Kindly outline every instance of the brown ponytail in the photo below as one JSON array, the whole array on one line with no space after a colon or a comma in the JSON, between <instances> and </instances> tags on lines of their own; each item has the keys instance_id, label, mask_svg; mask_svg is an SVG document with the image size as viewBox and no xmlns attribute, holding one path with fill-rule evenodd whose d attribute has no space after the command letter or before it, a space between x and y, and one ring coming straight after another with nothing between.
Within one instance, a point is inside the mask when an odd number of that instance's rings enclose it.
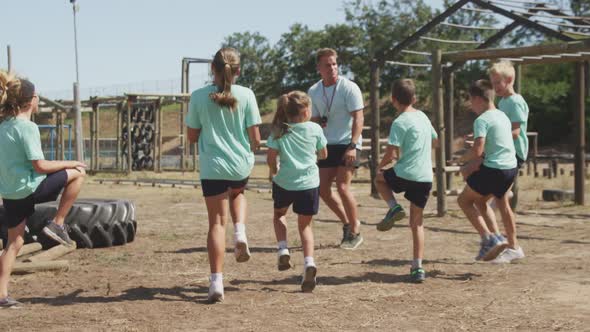
<instances>
[{"instance_id":1,"label":"brown ponytail","mask_svg":"<svg viewBox=\"0 0 590 332\"><path fill-rule=\"evenodd\" d=\"M1 71L0 72L0 117L5 118L14 117L19 114L20 110L29 106L33 97L35 94L35 86L29 81L24 79L20 79L11 74Z\"/></svg>"},{"instance_id":2,"label":"brown ponytail","mask_svg":"<svg viewBox=\"0 0 590 332\"><path fill-rule=\"evenodd\" d=\"M280 96L277 102L277 110L273 119L272 126L272 134L275 139L279 139L280 138L289 132L289 127L288 122L300 116L301 112L307 108L309 108L311 104L311 100L307 94L301 91L293 91L291 92Z\"/></svg>"},{"instance_id":3,"label":"brown ponytail","mask_svg":"<svg viewBox=\"0 0 590 332\"><path fill-rule=\"evenodd\" d=\"M223 85L218 87L218 91L210 94L210 98L217 104L221 106L228 107L233 110L237 104L237 100L231 93L231 85L240 68L240 61L238 52L233 48L222 48L215 54L212 65L213 65L213 69L218 77L221 77L223 81Z\"/></svg>"}]
</instances>

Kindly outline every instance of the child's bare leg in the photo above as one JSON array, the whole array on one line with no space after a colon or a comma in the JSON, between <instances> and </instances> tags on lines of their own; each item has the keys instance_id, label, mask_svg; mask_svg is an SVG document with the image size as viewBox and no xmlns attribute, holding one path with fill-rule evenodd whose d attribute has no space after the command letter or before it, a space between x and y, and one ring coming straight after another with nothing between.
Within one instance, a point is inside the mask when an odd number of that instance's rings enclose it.
<instances>
[{"instance_id":1,"label":"child's bare leg","mask_svg":"<svg viewBox=\"0 0 590 332\"><path fill-rule=\"evenodd\" d=\"M421 265L424 253L424 238L423 215L423 209L419 207L412 203L410 206L410 225L412 233L413 241L413 259L412 268L416 268L421 267Z\"/></svg>"},{"instance_id":2,"label":"child's bare leg","mask_svg":"<svg viewBox=\"0 0 590 332\"><path fill-rule=\"evenodd\" d=\"M302 243L303 251L305 259L309 257L313 258L314 252L314 239L312 230L311 223L313 216L309 215L298 215L298 228Z\"/></svg>"},{"instance_id":3,"label":"child's bare leg","mask_svg":"<svg viewBox=\"0 0 590 332\"><path fill-rule=\"evenodd\" d=\"M377 190L384 201L387 202L395 198L393 192L386 182L385 177L384 179L383 173L378 173L375 179L374 183L376 187Z\"/></svg>"},{"instance_id":4,"label":"child's bare leg","mask_svg":"<svg viewBox=\"0 0 590 332\"><path fill-rule=\"evenodd\" d=\"M228 218L227 214L228 204L227 193L223 193L223 194L207 197L205 199L208 212L209 226L207 245L211 273L221 273L223 269L224 256L225 250L225 226Z\"/></svg>"},{"instance_id":5,"label":"child's bare leg","mask_svg":"<svg viewBox=\"0 0 590 332\"><path fill-rule=\"evenodd\" d=\"M80 167L81 168L69 169L66 170L67 176L67 181L60 199L58 209L56 215L54 219L55 223L59 225L63 225L66 217L77 198L81 189L86 173L85 169Z\"/></svg>"},{"instance_id":6,"label":"child's bare leg","mask_svg":"<svg viewBox=\"0 0 590 332\"><path fill-rule=\"evenodd\" d=\"M274 211L273 222L275 234L277 242L287 241L286 215L288 208L283 208L281 209L275 209Z\"/></svg>"},{"instance_id":7,"label":"child's bare leg","mask_svg":"<svg viewBox=\"0 0 590 332\"><path fill-rule=\"evenodd\" d=\"M501 214L503 223L507 234L508 246L513 249L515 249L519 247L517 240L516 232L516 228L515 217L513 212L510 206L509 199L506 193L502 198L497 200L499 210Z\"/></svg>"},{"instance_id":8,"label":"child's bare leg","mask_svg":"<svg viewBox=\"0 0 590 332\"><path fill-rule=\"evenodd\" d=\"M494 234L500 234L499 228L497 223L495 214L493 209L488 205L489 199L484 200L486 201L479 201L481 200L476 201L475 205L478 210L480 214L483 218L488 229Z\"/></svg>"},{"instance_id":9,"label":"child's bare leg","mask_svg":"<svg viewBox=\"0 0 590 332\"><path fill-rule=\"evenodd\" d=\"M479 212L475 207L475 202L482 199L482 196L469 187L467 184L464 189L461 193L458 198L458 203L468 219L472 224L482 238L487 238L491 235L489 230L484 222L483 218Z\"/></svg>"},{"instance_id":10,"label":"child's bare leg","mask_svg":"<svg viewBox=\"0 0 590 332\"><path fill-rule=\"evenodd\" d=\"M26 224L26 219L17 226L8 229L8 243L7 248L5 248L0 256L0 298L4 298L8 296L8 285L13 266L18 253L24 244L24 235Z\"/></svg>"}]
</instances>

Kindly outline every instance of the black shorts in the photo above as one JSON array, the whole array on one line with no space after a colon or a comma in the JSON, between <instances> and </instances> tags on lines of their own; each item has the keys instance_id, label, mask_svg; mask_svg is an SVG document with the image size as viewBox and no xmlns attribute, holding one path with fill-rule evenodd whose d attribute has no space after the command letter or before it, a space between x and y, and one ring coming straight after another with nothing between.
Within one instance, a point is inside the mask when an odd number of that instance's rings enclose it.
<instances>
[{"instance_id":1,"label":"black shorts","mask_svg":"<svg viewBox=\"0 0 590 332\"><path fill-rule=\"evenodd\" d=\"M417 206L423 209L425 206L429 197L432 186L432 182L421 182L411 181L397 176L394 169L390 168L383 172L384 177L389 187L396 193L405 192L404 197Z\"/></svg>"},{"instance_id":2,"label":"black shorts","mask_svg":"<svg viewBox=\"0 0 590 332\"><path fill-rule=\"evenodd\" d=\"M208 197L218 195L224 193L229 189L236 189L245 187L247 185L249 178L247 177L246 179L234 181L230 180L218 180L202 179L201 184L204 197Z\"/></svg>"},{"instance_id":3,"label":"black shorts","mask_svg":"<svg viewBox=\"0 0 590 332\"><path fill-rule=\"evenodd\" d=\"M302 215L315 215L318 213L319 205L319 187L311 189L298 191L289 191L279 186L273 182L272 191L272 196L274 203L274 208L277 209L288 207L293 203L293 212Z\"/></svg>"},{"instance_id":4,"label":"black shorts","mask_svg":"<svg viewBox=\"0 0 590 332\"><path fill-rule=\"evenodd\" d=\"M524 164L526 161L517 156L516 155L517 163L517 169L521 169Z\"/></svg>"},{"instance_id":5,"label":"black shorts","mask_svg":"<svg viewBox=\"0 0 590 332\"><path fill-rule=\"evenodd\" d=\"M17 199L15 200L2 198L5 212L4 219L8 228L13 228L17 226L25 219L31 216L35 211L35 204L38 204L57 200L60 193L67 183L67 173L64 169L57 172L49 174L47 176L39 185L35 191L30 195L22 199Z\"/></svg>"},{"instance_id":6,"label":"black shorts","mask_svg":"<svg viewBox=\"0 0 590 332\"><path fill-rule=\"evenodd\" d=\"M327 150L328 154L327 158L323 160L319 160L317 164L319 168L330 168L341 167L346 166L344 155L348 149L348 145L340 145L342 144L331 145L327 145ZM356 160L353 166L356 168L358 168L360 164L360 158L361 150L356 149Z\"/></svg>"},{"instance_id":7,"label":"black shorts","mask_svg":"<svg viewBox=\"0 0 590 332\"><path fill-rule=\"evenodd\" d=\"M471 174L467 179L467 183L471 189L484 196L487 196L491 194L498 198L502 198L511 186L518 172L517 168L502 170L488 167L481 165L479 170Z\"/></svg>"}]
</instances>

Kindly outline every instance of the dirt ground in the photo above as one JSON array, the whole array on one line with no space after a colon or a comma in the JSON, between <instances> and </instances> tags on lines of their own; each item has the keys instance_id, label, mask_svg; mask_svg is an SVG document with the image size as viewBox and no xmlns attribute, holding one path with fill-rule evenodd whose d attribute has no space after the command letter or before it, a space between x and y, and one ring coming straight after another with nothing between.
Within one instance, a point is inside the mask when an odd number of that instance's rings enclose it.
<instances>
[{"instance_id":1,"label":"dirt ground","mask_svg":"<svg viewBox=\"0 0 590 332\"><path fill-rule=\"evenodd\" d=\"M100 249L79 249L65 257L72 265L69 271L60 273L46 272L13 277L11 295L25 303L24 308L0 310L3 331L190 331L211 330L279 331L440 330L590 330L590 208L564 204L539 202L540 187L571 185L570 177L549 183L526 177L521 183L525 190L517 216L519 239L527 257L518 263L503 265L474 262L478 247L478 237L456 205L454 197L449 200L449 214L443 218L435 217L436 198L431 198L426 209L426 258L427 281L419 285L407 283L411 253L411 238L407 223L401 223L388 232L378 232L373 225L386 213L385 203L370 197L368 184L355 184L363 227L364 244L355 252L338 249L342 229L334 216L323 204L314 223L319 284L313 294L302 294L298 285L303 260L293 215L290 214L289 242L295 267L290 271L279 272L276 267L276 244L272 227L272 201L269 191L257 189L247 191L249 212L247 232L253 256L248 263L235 263L231 246L232 226L227 231L228 249L224 272L226 299L222 304L206 305L209 269L206 249L207 215L201 189L99 184L90 178L81 195L88 198L126 198L134 201L137 207L138 233L135 242L125 246ZM261 176L252 183L265 184ZM195 178L196 174L184 174L186 179Z\"/></svg>"}]
</instances>

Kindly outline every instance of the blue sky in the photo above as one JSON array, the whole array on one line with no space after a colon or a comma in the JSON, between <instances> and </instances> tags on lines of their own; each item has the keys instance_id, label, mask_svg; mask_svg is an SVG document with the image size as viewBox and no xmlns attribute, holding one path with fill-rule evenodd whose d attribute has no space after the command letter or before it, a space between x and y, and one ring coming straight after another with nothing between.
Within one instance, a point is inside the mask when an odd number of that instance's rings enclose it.
<instances>
[{"instance_id":1,"label":"blue sky","mask_svg":"<svg viewBox=\"0 0 590 332\"><path fill-rule=\"evenodd\" d=\"M177 82L180 78L180 63L182 57L211 57L219 47L224 37L234 32L258 31L273 43L294 23L303 23L316 30L325 25L344 22L343 0L300 0L296 1L266 0L239 0L214 1L174 0L163 1L147 0L78 0L80 9L77 15L80 79L83 97L94 92L89 87L109 87L120 84L122 89L144 90L156 86L169 85L170 90L177 89ZM6 68L6 45L11 45L13 68L18 74L26 76L36 83L38 90L56 98L68 98L75 78L72 6L68 0L2 0L2 20L4 29L0 35L0 67ZM194 75L207 76L207 68L192 68ZM432 0L431 5L439 8L443 0ZM96 93L113 91L103 89L94 89Z\"/></svg>"}]
</instances>

